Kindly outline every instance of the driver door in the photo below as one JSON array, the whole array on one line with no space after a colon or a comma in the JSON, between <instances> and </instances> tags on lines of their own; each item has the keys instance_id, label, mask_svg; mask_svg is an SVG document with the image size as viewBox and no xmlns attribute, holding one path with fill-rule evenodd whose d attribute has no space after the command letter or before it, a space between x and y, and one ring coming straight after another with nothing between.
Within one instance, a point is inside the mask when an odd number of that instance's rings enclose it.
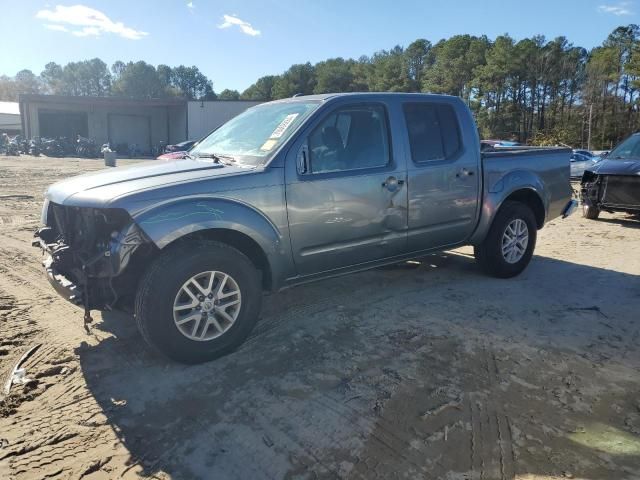
<instances>
[{"instance_id":1,"label":"driver door","mask_svg":"<svg viewBox=\"0 0 640 480\"><path fill-rule=\"evenodd\" d=\"M300 168L287 168L286 193L291 245L298 274L303 276L360 264L399 254L406 249L407 206L406 171L402 156L393 149L388 108L383 102L347 104L337 108L318 120L310 132L294 150L287 164L296 164L296 157L303 156Z\"/></svg>"}]
</instances>

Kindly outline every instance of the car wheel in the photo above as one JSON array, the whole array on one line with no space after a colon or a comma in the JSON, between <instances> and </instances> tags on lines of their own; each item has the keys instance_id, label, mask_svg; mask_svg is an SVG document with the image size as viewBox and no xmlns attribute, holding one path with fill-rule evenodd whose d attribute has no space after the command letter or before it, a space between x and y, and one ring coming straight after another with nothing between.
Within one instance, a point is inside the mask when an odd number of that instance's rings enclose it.
<instances>
[{"instance_id":1,"label":"car wheel","mask_svg":"<svg viewBox=\"0 0 640 480\"><path fill-rule=\"evenodd\" d=\"M583 217L585 218L594 220L598 218L600 213L600 209L595 206L584 204L583 205Z\"/></svg>"},{"instance_id":2,"label":"car wheel","mask_svg":"<svg viewBox=\"0 0 640 480\"><path fill-rule=\"evenodd\" d=\"M139 330L148 344L171 359L188 364L205 362L229 353L244 341L253 328L259 316L262 294L259 272L248 258L238 250L223 243L212 241L197 241L175 246L157 258L142 278L135 301L135 316Z\"/></svg>"},{"instance_id":3,"label":"car wheel","mask_svg":"<svg viewBox=\"0 0 640 480\"><path fill-rule=\"evenodd\" d=\"M474 253L477 261L485 273L501 278L509 278L517 275L523 271L530 262L535 247L537 235L537 227L535 218L531 209L523 203L506 201L498 212L483 243L474 247Z\"/></svg>"}]
</instances>

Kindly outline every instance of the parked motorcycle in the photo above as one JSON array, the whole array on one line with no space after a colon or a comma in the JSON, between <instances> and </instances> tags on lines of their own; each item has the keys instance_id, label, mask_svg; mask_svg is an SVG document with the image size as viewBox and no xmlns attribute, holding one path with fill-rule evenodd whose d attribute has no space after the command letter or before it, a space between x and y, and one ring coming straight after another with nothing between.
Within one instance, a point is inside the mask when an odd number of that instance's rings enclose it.
<instances>
[{"instance_id":1,"label":"parked motorcycle","mask_svg":"<svg viewBox=\"0 0 640 480\"><path fill-rule=\"evenodd\" d=\"M60 140L51 138L41 138L41 152L45 155L49 157L61 157L65 156L65 151L63 146Z\"/></svg>"},{"instance_id":2,"label":"parked motorcycle","mask_svg":"<svg viewBox=\"0 0 640 480\"><path fill-rule=\"evenodd\" d=\"M14 136L12 140L13 144L14 142L17 147L19 153L23 154L27 154L28 153L29 145L29 141L21 135L19 134L15 136Z\"/></svg>"},{"instance_id":3,"label":"parked motorcycle","mask_svg":"<svg viewBox=\"0 0 640 480\"><path fill-rule=\"evenodd\" d=\"M130 158L133 158L138 157L142 155L142 151L137 144L130 144L128 154Z\"/></svg>"},{"instance_id":4,"label":"parked motorcycle","mask_svg":"<svg viewBox=\"0 0 640 480\"><path fill-rule=\"evenodd\" d=\"M16 141L15 137L11 139L10 139L8 143L5 145L5 151L4 153L8 156L19 156L20 154L20 145L18 141Z\"/></svg>"},{"instance_id":5,"label":"parked motorcycle","mask_svg":"<svg viewBox=\"0 0 640 480\"><path fill-rule=\"evenodd\" d=\"M19 148L17 143L15 142L9 142L5 147L5 155L10 156L16 156L20 155L20 148Z\"/></svg>"},{"instance_id":6,"label":"parked motorcycle","mask_svg":"<svg viewBox=\"0 0 640 480\"><path fill-rule=\"evenodd\" d=\"M35 137L30 140L29 141L29 145L27 149L26 153L35 157L39 157L40 155L40 151L42 150L42 146L40 144L40 139L37 137Z\"/></svg>"},{"instance_id":7,"label":"parked motorcycle","mask_svg":"<svg viewBox=\"0 0 640 480\"><path fill-rule=\"evenodd\" d=\"M73 156L77 154L77 145L75 141L66 137L59 137L56 139L62 151L62 156Z\"/></svg>"},{"instance_id":8,"label":"parked motorcycle","mask_svg":"<svg viewBox=\"0 0 640 480\"><path fill-rule=\"evenodd\" d=\"M39 138L38 137L34 137L29 141L28 145L28 149L27 153L30 155L35 156L37 157L40 156L41 150L41 143Z\"/></svg>"},{"instance_id":9,"label":"parked motorcycle","mask_svg":"<svg viewBox=\"0 0 640 480\"><path fill-rule=\"evenodd\" d=\"M94 140L78 135L77 140L76 154L81 157L88 158L97 158L99 155L99 150Z\"/></svg>"}]
</instances>

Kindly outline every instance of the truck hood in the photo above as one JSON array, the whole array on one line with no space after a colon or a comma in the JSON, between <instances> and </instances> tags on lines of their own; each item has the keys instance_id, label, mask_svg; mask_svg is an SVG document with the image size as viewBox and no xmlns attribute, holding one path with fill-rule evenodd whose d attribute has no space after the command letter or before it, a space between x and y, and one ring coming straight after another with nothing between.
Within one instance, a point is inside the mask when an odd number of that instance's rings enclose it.
<instances>
[{"instance_id":1,"label":"truck hood","mask_svg":"<svg viewBox=\"0 0 640 480\"><path fill-rule=\"evenodd\" d=\"M640 159L636 160L629 160L605 159L586 169L588 171L600 175L640 175Z\"/></svg>"},{"instance_id":2,"label":"truck hood","mask_svg":"<svg viewBox=\"0 0 640 480\"><path fill-rule=\"evenodd\" d=\"M209 179L247 172L255 169L253 167L218 164L209 159L203 160L182 159L168 162L160 161L149 161L142 164L99 171L70 178L54 184L46 191L46 198L54 203L61 204L69 203L71 197L79 197L85 200L92 199L91 204L104 205L115 199L138 191L151 189L167 185L191 181Z\"/></svg>"}]
</instances>

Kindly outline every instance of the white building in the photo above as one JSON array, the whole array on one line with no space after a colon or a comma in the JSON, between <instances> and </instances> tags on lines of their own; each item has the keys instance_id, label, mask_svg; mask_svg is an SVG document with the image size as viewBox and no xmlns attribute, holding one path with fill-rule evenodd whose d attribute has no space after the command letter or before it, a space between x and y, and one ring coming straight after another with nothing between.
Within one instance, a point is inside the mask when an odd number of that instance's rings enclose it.
<instances>
[{"instance_id":1,"label":"white building","mask_svg":"<svg viewBox=\"0 0 640 480\"><path fill-rule=\"evenodd\" d=\"M187 111L187 126L189 139L193 140L197 140L203 137L227 121L241 113L248 108L261 103L256 101L189 101Z\"/></svg>"},{"instance_id":2,"label":"white building","mask_svg":"<svg viewBox=\"0 0 640 480\"><path fill-rule=\"evenodd\" d=\"M109 142L112 148L126 150L131 144L144 153L151 153L153 149L161 144L173 144L188 140L198 140L222 124L250 107L261 102L247 101L188 101L174 98L164 99L135 99L116 97L62 96L54 95L20 95L19 111L15 103L11 108L16 114L13 120L19 130L21 123L23 135L28 138L38 137L65 138L74 139L78 135L92 139L99 145Z\"/></svg>"},{"instance_id":3,"label":"white building","mask_svg":"<svg viewBox=\"0 0 640 480\"><path fill-rule=\"evenodd\" d=\"M20 134L21 130L21 119L19 106L19 102L8 102L0 101L0 133L6 133L10 135Z\"/></svg>"}]
</instances>

